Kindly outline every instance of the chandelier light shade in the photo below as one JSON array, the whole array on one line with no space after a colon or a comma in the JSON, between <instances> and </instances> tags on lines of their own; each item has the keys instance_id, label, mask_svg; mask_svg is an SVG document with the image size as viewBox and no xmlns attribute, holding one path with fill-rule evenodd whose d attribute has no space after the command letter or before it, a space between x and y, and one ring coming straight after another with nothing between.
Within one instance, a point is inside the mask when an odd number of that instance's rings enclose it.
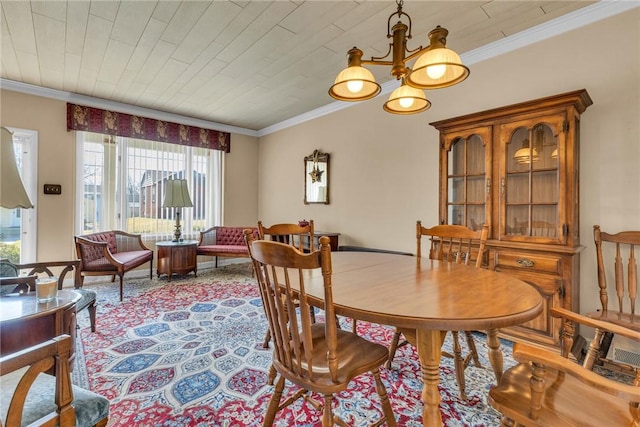
<instances>
[{"instance_id":1,"label":"chandelier light shade","mask_svg":"<svg viewBox=\"0 0 640 427\"><path fill-rule=\"evenodd\" d=\"M181 226L180 222L181 208L186 207L194 207L188 191L187 179L173 179L166 181L165 190L165 195L162 207L165 208L174 208L176 221L173 242L181 241Z\"/></svg>"},{"instance_id":2,"label":"chandelier light shade","mask_svg":"<svg viewBox=\"0 0 640 427\"><path fill-rule=\"evenodd\" d=\"M411 37L411 17L402 10L403 0L396 0L398 10L388 17L387 38L393 39L385 56L362 60L363 52L355 46L348 51L348 67L339 73L329 91L333 98L344 101L364 101L374 97L380 93L381 88L370 71L362 65L385 65L391 67L390 74L402 82L400 87L394 91L383 107L385 111L396 114L411 114L424 111L431 106L421 89L435 89L447 87L461 82L469 76L469 69L463 65L458 54L450 49L446 48L446 38L449 32L444 28L438 26L428 34L430 45L409 50L406 43ZM418 58L412 70L407 63ZM392 25L393 16L397 16L398 21ZM402 22L403 17L408 21L408 25Z\"/></svg>"},{"instance_id":3,"label":"chandelier light shade","mask_svg":"<svg viewBox=\"0 0 640 427\"><path fill-rule=\"evenodd\" d=\"M329 93L333 98L344 101L361 101L373 98L380 93L381 89L380 85L375 80L375 78L371 72L365 68L361 66L361 59L363 52L355 47L348 52L348 67L339 73L335 80L334 84L330 89Z\"/></svg>"},{"instance_id":4,"label":"chandelier light shade","mask_svg":"<svg viewBox=\"0 0 640 427\"><path fill-rule=\"evenodd\" d=\"M445 47L448 31L440 26L433 30L429 34L430 43L429 48L423 55L419 57L408 77L408 84L414 87L424 89L434 89L447 87L458 83L466 79L470 72L468 68L462 64L460 57L456 52Z\"/></svg>"},{"instance_id":5,"label":"chandelier light shade","mask_svg":"<svg viewBox=\"0 0 640 427\"><path fill-rule=\"evenodd\" d=\"M16 164L13 142L13 135L6 127L0 127L1 134L0 165L0 176L1 180L0 189L0 206L7 209L24 208L26 209L34 207L30 200L24 187Z\"/></svg>"},{"instance_id":6,"label":"chandelier light shade","mask_svg":"<svg viewBox=\"0 0 640 427\"><path fill-rule=\"evenodd\" d=\"M384 105L383 107L385 111L396 114L413 114L427 110L431 105L430 101L427 100L423 90L408 86L403 78L401 86L394 90L391 94L388 101Z\"/></svg>"}]
</instances>

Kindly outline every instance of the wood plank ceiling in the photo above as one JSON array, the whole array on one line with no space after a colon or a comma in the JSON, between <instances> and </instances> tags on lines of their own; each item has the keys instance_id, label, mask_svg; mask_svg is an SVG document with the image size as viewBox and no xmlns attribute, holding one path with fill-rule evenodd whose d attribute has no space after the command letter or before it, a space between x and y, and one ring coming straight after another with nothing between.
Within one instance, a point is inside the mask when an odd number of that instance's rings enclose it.
<instances>
[{"instance_id":1,"label":"wood plank ceiling","mask_svg":"<svg viewBox=\"0 0 640 427\"><path fill-rule=\"evenodd\" d=\"M5 79L155 109L253 130L258 130L334 102L327 92L337 73L346 66L346 51L355 45L363 50L366 58L384 55L388 49L386 34L387 19L397 10L395 1L113 1L1 1L1 77ZM446 45L461 54L594 3L590 1L407 1L402 10L411 16L413 37L409 42L410 49L429 44L425 35L439 24L451 31ZM391 78L388 67L369 67L381 84Z\"/></svg>"}]
</instances>

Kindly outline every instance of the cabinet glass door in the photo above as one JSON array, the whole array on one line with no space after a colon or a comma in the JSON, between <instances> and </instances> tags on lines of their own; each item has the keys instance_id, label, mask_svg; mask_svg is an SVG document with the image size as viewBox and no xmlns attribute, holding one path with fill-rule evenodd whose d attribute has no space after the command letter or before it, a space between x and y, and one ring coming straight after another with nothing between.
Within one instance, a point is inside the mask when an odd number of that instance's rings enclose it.
<instances>
[{"instance_id":1,"label":"cabinet glass door","mask_svg":"<svg viewBox=\"0 0 640 427\"><path fill-rule=\"evenodd\" d=\"M565 241L562 231L564 208L560 203L559 195L561 178L558 159L564 146L563 119L556 117L545 117L502 125L501 134L507 138L505 147L504 172L500 179L501 229L501 240L520 240L524 238L557 243Z\"/></svg>"},{"instance_id":2,"label":"cabinet glass door","mask_svg":"<svg viewBox=\"0 0 640 427\"><path fill-rule=\"evenodd\" d=\"M447 170L446 215L448 224L464 225L474 230L479 230L486 221L487 204L487 183L486 179L487 171L486 141L488 141L489 130L469 135L458 135L448 138L449 148L447 162Z\"/></svg>"}]
</instances>

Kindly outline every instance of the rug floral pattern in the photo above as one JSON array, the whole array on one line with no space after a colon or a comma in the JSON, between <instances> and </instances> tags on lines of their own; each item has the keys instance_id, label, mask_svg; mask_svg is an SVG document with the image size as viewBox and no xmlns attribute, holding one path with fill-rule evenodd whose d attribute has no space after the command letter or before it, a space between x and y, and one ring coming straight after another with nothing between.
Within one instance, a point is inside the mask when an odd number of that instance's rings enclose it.
<instances>
[{"instance_id":1,"label":"rug floral pattern","mask_svg":"<svg viewBox=\"0 0 640 427\"><path fill-rule=\"evenodd\" d=\"M258 292L248 264L233 264L219 269L199 273L199 278L188 277L168 282L164 280L127 280L124 301L119 301L117 286L110 284L86 285L98 292L98 325L96 333L91 333L85 313L78 314L81 328L74 382L106 397L111 401L109 426L260 426L273 389L266 382L271 360L270 351L261 347L267 326ZM469 367L466 371L468 401L459 400L452 361L444 358L441 368L441 407L444 423L448 426L499 426L499 414L486 403L487 392L494 380L487 359L483 357L483 368ZM422 426L420 395L422 385L417 355L411 345L399 348L391 370L382 369L382 374L399 426ZM339 395L334 409L351 425L362 426L381 416L380 407L371 376L365 375L352 382L350 388ZM304 402L300 401L278 413L275 426L316 426L321 424L320 414ZM394 332L390 327L358 321L359 334L386 345ZM481 356L486 356L483 337L477 339ZM343 319L346 328L350 328L350 319ZM507 353L505 366L513 363ZM290 392L295 388L290 384L284 392Z\"/></svg>"}]
</instances>

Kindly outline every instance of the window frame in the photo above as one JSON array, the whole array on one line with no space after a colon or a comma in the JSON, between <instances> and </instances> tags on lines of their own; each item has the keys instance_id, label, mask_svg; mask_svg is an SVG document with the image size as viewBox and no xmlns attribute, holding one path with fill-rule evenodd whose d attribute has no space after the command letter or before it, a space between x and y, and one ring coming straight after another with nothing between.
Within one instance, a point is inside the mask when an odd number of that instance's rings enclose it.
<instances>
[{"instance_id":1,"label":"window frame","mask_svg":"<svg viewBox=\"0 0 640 427\"><path fill-rule=\"evenodd\" d=\"M115 144L114 152L115 160L110 166L103 163L103 167L110 168L110 188L114 188L115 193L110 196L114 201L113 205L104 207L100 228L90 232L96 232L118 229L127 231L127 220L130 216L128 207L127 190L131 169L128 165L129 152L148 142L147 150L157 150L165 144L172 145L170 150L159 150L161 155L153 160L159 162L156 170L162 171L166 159L162 158L162 152L173 152L184 159L185 171L167 171L164 177L180 173L188 180L190 193L194 203L201 194L194 194L194 158L202 156L196 151L201 150L206 153L203 176L205 176L205 186L206 196L203 191L204 217L198 218L199 228L194 229L194 218L195 208L182 208L181 224L184 239L197 239L198 232L214 225L221 225L222 215L224 152L216 150L163 142L107 135L94 132L76 131L76 160L77 170L76 197L77 211L75 224L76 234L88 233L83 224L85 213L84 207L85 185L84 179L85 163L85 143L97 138L98 142L110 137ZM151 232L141 232L143 240L153 242L172 239L173 225L166 230L155 229ZM161 215L150 218L174 220L174 212L170 208L162 209ZM138 181L139 191L138 207L141 211L142 194L143 188ZM97 137L86 138L85 134L92 134ZM162 203L162 201L156 197L156 203Z\"/></svg>"}]
</instances>

